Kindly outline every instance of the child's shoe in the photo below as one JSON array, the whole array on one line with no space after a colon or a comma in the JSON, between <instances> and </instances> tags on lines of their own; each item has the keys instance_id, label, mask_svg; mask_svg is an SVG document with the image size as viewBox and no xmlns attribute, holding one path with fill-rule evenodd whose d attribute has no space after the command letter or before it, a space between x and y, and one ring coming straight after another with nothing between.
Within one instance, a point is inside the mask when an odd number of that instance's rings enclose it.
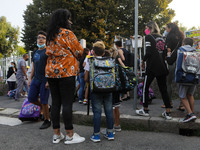
<instances>
[{"instance_id":1,"label":"child's shoe","mask_svg":"<svg viewBox=\"0 0 200 150\"><path fill-rule=\"evenodd\" d=\"M90 139L94 142L97 143L95 142L100 142L101 141L100 138L100 134L95 135L93 134Z\"/></svg>"},{"instance_id":2,"label":"child's shoe","mask_svg":"<svg viewBox=\"0 0 200 150\"><path fill-rule=\"evenodd\" d=\"M113 132L108 132L107 130L105 135L104 133L104 137L108 139L109 140L114 140L114 136Z\"/></svg>"},{"instance_id":3,"label":"child's shoe","mask_svg":"<svg viewBox=\"0 0 200 150\"><path fill-rule=\"evenodd\" d=\"M86 105L88 101L87 99L84 99L83 102L84 105Z\"/></svg>"}]
</instances>

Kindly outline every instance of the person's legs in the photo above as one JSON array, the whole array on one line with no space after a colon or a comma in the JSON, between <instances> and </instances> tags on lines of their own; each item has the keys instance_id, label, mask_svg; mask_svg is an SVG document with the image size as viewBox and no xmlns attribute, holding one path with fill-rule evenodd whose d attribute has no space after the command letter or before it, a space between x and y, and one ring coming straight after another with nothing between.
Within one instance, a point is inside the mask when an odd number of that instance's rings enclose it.
<instances>
[{"instance_id":1,"label":"person's legs","mask_svg":"<svg viewBox=\"0 0 200 150\"><path fill-rule=\"evenodd\" d=\"M145 75L145 77L143 89L143 102L144 110L148 110L149 96L149 89L150 85L155 77L152 75Z\"/></svg>"},{"instance_id":2,"label":"person's legs","mask_svg":"<svg viewBox=\"0 0 200 150\"><path fill-rule=\"evenodd\" d=\"M192 113L192 109L191 111L190 105L187 99L188 98L181 98L181 100L183 104L186 109L188 114Z\"/></svg>"},{"instance_id":3,"label":"person's legs","mask_svg":"<svg viewBox=\"0 0 200 150\"><path fill-rule=\"evenodd\" d=\"M87 81L86 83L85 96L85 98L83 102L85 104L87 104L88 99L90 98L89 95L90 94L89 91L89 83Z\"/></svg>"},{"instance_id":4,"label":"person's legs","mask_svg":"<svg viewBox=\"0 0 200 150\"><path fill-rule=\"evenodd\" d=\"M104 109L106 117L107 127L107 131L109 132L113 132L113 114L112 99L112 94L110 93L105 94L104 92L103 99Z\"/></svg>"},{"instance_id":5,"label":"person's legs","mask_svg":"<svg viewBox=\"0 0 200 150\"><path fill-rule=\"evenodd\" d=\"M84 96L83 98L83 96L85 84L84 77L84 72L81 72L79 75L80 83L79 96L79 101L83 101Z\"/></svg>"},{"instance_id":6,"label":"person's legs","mask_svg":"<svg viewBox=\"0 0 200 150\"><path fill-rule=\"evenodd\" d=\"M23 85L25 89L25 90L27 93L28 95L29 87L28 89L28 84L26 80L25 79Z\"/></svg>"},{"instance_id":7,"label":"person's legs","mask_svg":"<svg viewBox=\"0 0 200 150\"><path fill-rule=\"evenodd\" d=\"M15 88L16 82L11 82L11 90L14 90Z\"/></svg>"},{"instance_id":8,"label":"person's legs","mask_svg":"<svg viewBox=\"0 0 200 150\"><path fill-rule=\"evenodd\" d=\"M7 81L9 89L10 92L12 84L11 82L12 81Z\"/></svg>"},{"instance_id":9,"label":"person's legs","mask_svg":"<svg viewBox=\"0 0 200 150\"><path fill-rule=\"evenodd\" d=\"M169 74L167 76L166 82L167 86L167 90L169 97L170 103L172 103L172 82L174 79L175 66L175 62L173 65L170 65L168 66L169 70Z\"/></svg>"},{"instance_id":10,"label":"person's legs","mask_svg":"<svg viewBox=\"0 0 200 150\"><path fill-rule=\"evenodd\" d=\"M30 85L30 87L28 95L28 100L29 102L34 104L40 106L42 110L42 106L39 100L38 99L39 94L40 84L37 80L33 79Z\"/></svg>"},{"instance_id":11,"label":"person's legs","mask_svg":"<svg viewBox=\"0 0 200 150\"><path fill-rule=\"evenodd\" d=\"M41 82L40 87L40 101L42 105L43 111L44 116L45 120L50 120L49 109L48 101L50 92L48 88L45 87L46 82Z\"/></svg>"},{"instance_id":12,"label":"person's legs","mask_svg":"<svg viewBox=\"0 0 200 150\"><path fill-rule=\"evenodd\" d=\"M167 91L166 80L166 76L158 76L160 77L156 77L158 86L162 97L164 103L166 107L166 112L170 112L171 105L170 104L169 97Z\"/></svg>"},{"instance_id":13,"label":"person's legs","mask_svg":"<svg viewBox=\"0 0 200 150\"><path fill-rule=\"evenodd\" d=\"M190 94L187 94L187 99L188 97L190 107L192 112L194 113L194 96Z\"/></svg>"},{"instance_id":14,"label":"person's legs","mask_svg":"<svg viewBox=\"0 0 200 150\"><path fill-rule=\"evenodd\" d=\"M94 134L96 135L100 133L101 117L102 109L103 95L98 93L91 93L91 96L92 100L91 98L92 106L93 114L93 118Z\"/></svg>"},{"instance_id":15,"label":"person's legs","mask_svg":"<svg viewBox=\"0 0 200 150\"><path fill-rule=\"evenodd\" d=\"M115 115L113 115L113 117L115 116L115 118L112 119L114 119L114 126L119 126L120 124L120 114L119 107L115 107L114 112Z\"/></svg>"},{"instance_id":16,"label":"person's legs","mask_svg":"<svg viewBox=\"0 0 200 150\"><path fill-rule=\"evenodd\" d=\"M60 115L61 101L60 90L59 83L59 79L49 78L48 77L48 81L51 92L52 100L51 116L51 118L52 122L54 131L54 134L59 136L60 134Z\"/></svg>"},{"instance_id":17,"label":"person's legs","mask_svg":"<svg viewBox=\"0 0 200 150\"><path fill-rule=\"evenodd\" d=\"M65 125L65 129L67 133L68 136L71 137L73 136L73 132L72 117L72 106L74 97L75 83L75 77L66 77L68 78L64 78L60 79L59 85L60 89L61 100L63 108L62 107L62 112L63 120Z\"/></svg>"},{"instance_id":18,"label":"person's legs","mask_svg":"<svg viewBox=\"0 0 200 150\"><path fill-rule=\"evenodd\" d=\"M112 97L113 111L113 115L114 123L114 127L117 126L121 125L120 124L119 122L120 114L119 110L120 102L120 96L119 92L114 92L112 93Z\"/></svg>"},{"instance_id":19,"label":"person's legs","mask_svg":"<svg viewBox=\"0 0 200 150\"><path fill-rule=\"evenodd\" d=\"M15 99L16 101L19 97L19 95L23 87L24 83L25 80L23 76L19 77L17 79L18 83L17 81L17 87L15 95Z\"/></svg>"},{"instance_id":20,"label":"person's legs","mask_svg":"<svg viewBox=\"0 0 200 150\"><path fill-rule=\"evenodd\" d=\"M186 95L188 99L190 106L192 112L194 113L194 96L193 96L196 89L196 85L192 85L190 86L189 87L187 93L187 95Z\"/></svg>"}]
</instances>

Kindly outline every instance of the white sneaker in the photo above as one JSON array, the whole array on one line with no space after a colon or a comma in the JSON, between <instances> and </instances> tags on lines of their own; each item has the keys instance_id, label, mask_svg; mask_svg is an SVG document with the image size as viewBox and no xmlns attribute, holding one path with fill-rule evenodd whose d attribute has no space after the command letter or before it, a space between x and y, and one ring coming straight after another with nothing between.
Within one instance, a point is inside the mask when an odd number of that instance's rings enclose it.
<instances>
[{"instance_id":1,"label":"white sneaker","mask_svg":"<svg viewBox=\"0 0 200 150\"><path fill-rule=\"evenodd\" d=\"M56 144L60 142L60 141L64 139L64 136L61 132L60 135L58 135L54 134L53 137L53 143Z\"/></svg>"},{"instance_id":2,"label":"white sneaker","mask_svg":"<svg viewBox=\"0 0 200 150\"><path fill-rule=\"evenodd\" d=\"M80 136L76 133L75 132L71 138L68 136L66 136L65 141L64 143L67 144L71 144L80 143L85 141L85 138Z\"/></svg>"},{"instance_id":3,"label":"white sneaker","mask_svg":"<svg viewBox=\"0 0 200 150\"><path fill-rule=\"evenodd\" d=\"M162 113L162 115L165 119L170 120L172 119L171 115L172 114L165 111Z\"/></svg>"},{"instance_id":4,"label":"white sneaker","mask_svg":"<svg viewBox=\"0 0 200 150\"><path fill-rule=\"evenodd\" d=\"M142 109L136 110L136 114L139 114L137 115L148 117L149 115L149 114L146 110L146 113L143 108Z\"/></svg>"}]
</instances>

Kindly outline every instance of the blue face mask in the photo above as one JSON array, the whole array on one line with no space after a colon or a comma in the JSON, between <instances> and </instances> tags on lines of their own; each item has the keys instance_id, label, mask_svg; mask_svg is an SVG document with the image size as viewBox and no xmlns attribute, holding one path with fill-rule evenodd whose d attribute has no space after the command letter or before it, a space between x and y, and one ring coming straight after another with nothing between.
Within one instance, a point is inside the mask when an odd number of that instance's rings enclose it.
<instances>
[{"instance_id":1,"label":"blue face mask","mask_svg":"<svg viewBox=\"0 0 200 150\"><path fill-rule=\"evenodd\" d=\"M37 44L37 45L39 48L43 48L47 45L45 44L41 45Z\"/></svg>"},{"instance_id":2,"label":"blue face mask","mask_svg":"<svg viewBox=\"0 0 200 150\"><path fill-rule=\"evenodd\" d=\"M13 67L13 65L10 65L10 67Z\"/></svg>"},{"instance_id":3,"label":"blue face mask","mask_svg":"<svg viewBox=\"0 0 200 150\"><path fill-rule=\"evenodd\" d=\"M165 30L163 34L163 35L165 38L168 34L169 33Z\"/></svg>"}]
</instances>

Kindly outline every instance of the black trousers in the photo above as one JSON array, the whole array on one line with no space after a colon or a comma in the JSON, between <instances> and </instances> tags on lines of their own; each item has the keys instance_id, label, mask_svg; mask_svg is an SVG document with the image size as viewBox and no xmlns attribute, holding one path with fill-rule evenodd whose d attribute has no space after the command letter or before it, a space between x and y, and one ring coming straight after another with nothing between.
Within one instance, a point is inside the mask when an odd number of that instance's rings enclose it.
<instances>
[{"instance_id":1,"label":"black trousers","mask_svg":"<svg viewBox=\"0 0 200 150\"><path fill-rule=\"evenodd\" d=\"M71 130L73 129L72 118L72 106L74 98L75 84L75 77L67 77L65 78L48 78L49 85L52 97L52 103L51 118L53 126L53 129L59 129L60 127L60 114L61 104L62 106L62 115L65 127L65 130Z\"/></svg>"},{"instance_id":2,"label":"black trousers","mask_svg":"<svg viewBox=\"0 0 200 150\"><path fill-rule=\"evenodd\" d=\"M148 97L149 93L149 88L154 78L156 78L159 89L164 103L166 107L167 108L171 108L168 92L167 91L166 78L165 74L164 76L160 76L156 77L154 75L150 74L146 75L145 76L145 77L143 89L143 105L144 107L148 107L149 95Z\"/></svg>"},{"instance_id":3,"label":"black trousers","mask_svg":"<svg viewBox=\"0 0 200 150\"><path fill-rule=\"evenodd\" d=\"M9 91L12 90L16 89L15 88L16 82L14 81L7 81L9 87Z\"/></svg>"}]
</instances>

